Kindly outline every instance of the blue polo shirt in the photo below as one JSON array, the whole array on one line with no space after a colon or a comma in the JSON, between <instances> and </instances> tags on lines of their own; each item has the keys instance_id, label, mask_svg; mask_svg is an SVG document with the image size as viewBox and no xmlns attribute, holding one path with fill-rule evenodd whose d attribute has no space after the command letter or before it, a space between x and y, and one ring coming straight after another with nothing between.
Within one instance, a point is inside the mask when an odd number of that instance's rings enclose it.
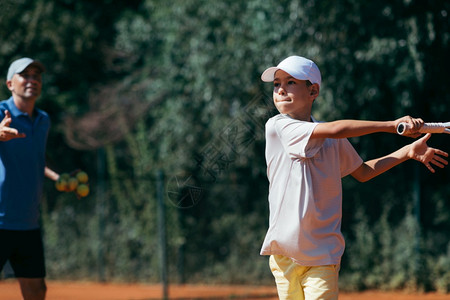
<instances>
[{"instance_id":1,"label":"blue polo shirt","mask_svg":"<svg viewBox=\"0 0 450 300\"><path fill-rule=\"evenodd\" d=\"M28 114L20 111L15 105L12 96L11 98L0 102L0 121L4 119L6 109L11 113L12 121L9 127L18 129L18 131L26 134L26 138L17 138L6 142L0 141L0 229L17 230L29 230L39 228L39 206L43 187L45 164L45 153L50 121L47 113L41 110L35 108L34 114L34 119L31 119Z\"/></svg>"}]
</instances>

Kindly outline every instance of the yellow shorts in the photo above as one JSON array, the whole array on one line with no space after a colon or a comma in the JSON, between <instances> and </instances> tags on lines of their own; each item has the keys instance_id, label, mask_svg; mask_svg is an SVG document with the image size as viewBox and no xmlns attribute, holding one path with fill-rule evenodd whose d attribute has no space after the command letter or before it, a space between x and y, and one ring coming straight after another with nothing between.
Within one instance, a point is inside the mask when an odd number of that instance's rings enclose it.
<instances>
[{"instance_id":1,"label":"yellow shorts","mask_svg":"<svg viewBox=\"0 0 450 300\"><path fill-rule=\"evenodd\" d=\"M295 263L289 258L279 255L271 255L269 262L271 270L276 282L279 299L294 299L298 300L302 299L309 300L334 300L338 299L338 283L339 265L309 266L302 266Z\"/></svg>"}]
</instances>

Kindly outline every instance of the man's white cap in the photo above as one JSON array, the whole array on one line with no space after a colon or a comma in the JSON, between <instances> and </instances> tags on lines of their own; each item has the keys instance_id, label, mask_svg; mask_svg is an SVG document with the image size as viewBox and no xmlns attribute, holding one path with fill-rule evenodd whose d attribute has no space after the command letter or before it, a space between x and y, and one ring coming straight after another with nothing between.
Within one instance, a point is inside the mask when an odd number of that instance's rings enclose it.
<instances>
[{"instance_id":1,"label":"man's white cap","mask_svg":"<svg viewBox=\"0 0 450 300\"><path fill-rule=\"evenodd\" d=\"M317 83L317 84L321 85L321 74L319 69L313 61L303 57L299 56L290 56L282 61L275 67L271 67L265 70L261 76L262 81L269 82L273 82L276 71L281 70L289 74L293 77L299 80L309 80L313 84Z\"/></svg>"},{"instance_id":2,"label":"man's white cap","mask_svg":"<svg viewBox=\"0 0 450 300\"><path fill-rule=\"evenodd\" d=\"M39 68L41 72L45 72L45 68L42 63L39 62L30 58L25 57L16 60L11 64L8 70L7 76L7 80L11 80L14 75L14 74L18 74L24 71L27 67L31 65L35 66Z\"/></svg>"}]
</instances>

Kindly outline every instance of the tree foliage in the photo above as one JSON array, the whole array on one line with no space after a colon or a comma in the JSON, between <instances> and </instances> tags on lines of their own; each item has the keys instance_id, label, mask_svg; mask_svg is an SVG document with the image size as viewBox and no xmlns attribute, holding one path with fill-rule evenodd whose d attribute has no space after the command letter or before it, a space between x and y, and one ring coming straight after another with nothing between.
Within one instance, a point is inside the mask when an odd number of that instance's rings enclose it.
<instances>
[{"instance_id":1,"label":"tree foliage","mask_svg":"<svg viewBox=\"0 0 450 300\"><path fill-rule=\"evenodd\" d=\"M354 1L281 0L219 1L193 0L169 2L157 0L135 1L59 1L3 0L0 21L3 25L0 64L5 71L14 57L29 56L39 59L47 66L44 92L38 105L50 113L53 123L48 152L50 161L60 170L80 167L88 170L93 178L92 196L82 203L54 191L51 182L47 186L43 208L50 277L76 278L98 276L108 280L156 281L159 277L158 238L156 207L156 170L165 172L169 268L171 276L180 281L205 281L243 283L270 283L272 279L265 258L257 255L267 227L268 212L264 154L264 122L275 113L271 100L271 86L260 81L261 72L289 55L298 54L314 59L322 71L323 85L313 109L314 116L326 122L344 118L355 119L391 120L407 114L421 117L427 121L446 121L449 99L446 71L450 68L449 2L444 1ZM440 170L433 176L415 162L408 162L365 184L358 184L349 178L344 180L343 230L349 246L342 264L343 288L408 288L449 290L443 278L448 278L448 233L450 226L448 195L449 170ZM411 141L394 135L376 134L350 140L363 158L368 159L386 154ZM449 144L445 137L433 136L430 143L445 150ZM419 277L423 269L434 275L428 278ZM9 91L2 89L4 99Z\"/></svg>"}]
</instances>

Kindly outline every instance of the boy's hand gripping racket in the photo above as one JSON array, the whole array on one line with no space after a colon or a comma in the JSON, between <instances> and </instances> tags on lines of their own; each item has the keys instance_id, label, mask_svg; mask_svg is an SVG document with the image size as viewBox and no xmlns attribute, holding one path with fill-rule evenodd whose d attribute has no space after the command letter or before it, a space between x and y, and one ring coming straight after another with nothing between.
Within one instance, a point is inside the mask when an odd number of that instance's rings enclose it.
<instances>
[{"instance_id":1,"label":"boy's hand gripping racket","mask_svg":"<svg viewBox=\"0 0 450 300\"><path fill-rule=\"evenodd\" d=\"M445 133L450 134L450 122L447 122L443 123L424 123L424 124L419 130L420 133ZM409 128L410 127L408 123L403 122L397 125L397 132L399 135L403 135Z\"/></svg>"}]
</instances>

